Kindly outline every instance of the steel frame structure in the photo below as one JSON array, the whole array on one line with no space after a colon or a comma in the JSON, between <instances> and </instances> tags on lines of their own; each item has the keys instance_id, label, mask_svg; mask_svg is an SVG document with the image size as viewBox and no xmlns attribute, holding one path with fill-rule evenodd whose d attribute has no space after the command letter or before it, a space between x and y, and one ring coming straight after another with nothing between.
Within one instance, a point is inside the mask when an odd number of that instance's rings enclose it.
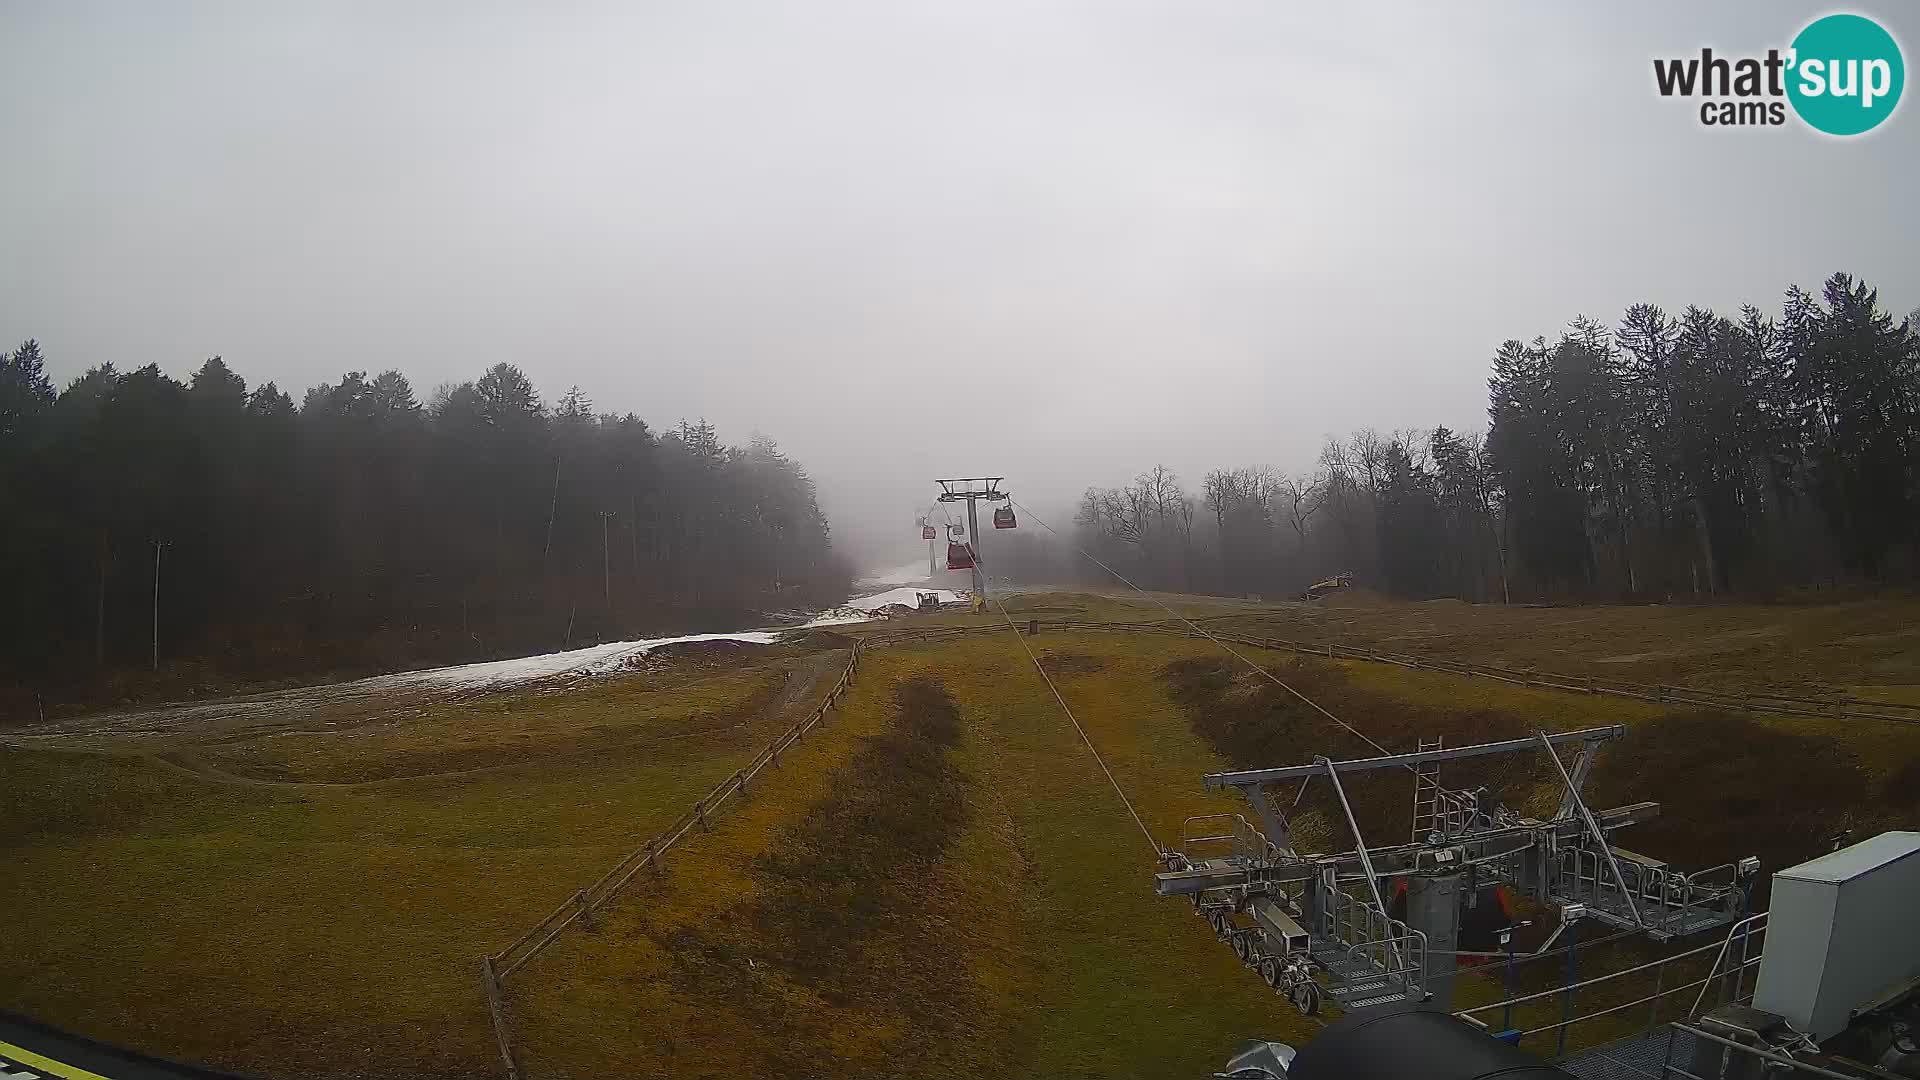
<instances>
[{"instance_id":1,"label":"steel frame structure","mask_svg":"<svg viewBox=\"0 0 1920 1080\"><path fill-rule=\"evenodd\" d=\"M967 507L968 544L974 558L971 572L973 593L977 598L986 596L985 581L980 565L980 535L977 520L976 505L978 501L996 502L1010 500L1010 495L997 487L1005 477L976 477L935 480L943 490L936 500L941 503L965 502Z\"/></svg>"},{"instance_id":2,"label":"steel frame structure","mask_svg":"<svg viewBox=\"0 0 1920 1080\"><path fill-rule=\"evenodd\" d=\"M1596 812L1581 794L1599 746L1627 734L1619 725L1450 748L1424 739L1416 752L1343 760L1315 757L1311 764L1210 774L1203 779L1207 791L1238 790L1251 804L1264 830L1237 813L1188 818L1179 848L1166 852L1154 886L1161 896L1186 896L1243 961L1310 1015L1327 995L1349 1011L1413 999L1449 1008L1456 971L1461 913L1485 883L1500 883L1560 913L1559 933L1585 919L1666 941L1729 925L1746 915L1747 885L1759 868L1753 858L1688 875L1614 845L1613 832L1658 815L1658 803L1642 802ZM1444 762L1546 751L1563 786L1554 817L1538 820L1493 803L1485 790L1454 790L1440 783L1439 768ZM1407 768L1414 780L1412 837L1405 843L1368 845L1347 797L1343 776L1396 768ZM1321 776L1333 788L1355 847L1337 854L1305 854L1295 851L1285 803L1276 799L1281 784L1309 784ZM1406 879L1406 918L1395 918L1382 891L1388 879ZM1577 752L1569 769L1558 753L1569 746Z\"/></svg>"}]
</instances>

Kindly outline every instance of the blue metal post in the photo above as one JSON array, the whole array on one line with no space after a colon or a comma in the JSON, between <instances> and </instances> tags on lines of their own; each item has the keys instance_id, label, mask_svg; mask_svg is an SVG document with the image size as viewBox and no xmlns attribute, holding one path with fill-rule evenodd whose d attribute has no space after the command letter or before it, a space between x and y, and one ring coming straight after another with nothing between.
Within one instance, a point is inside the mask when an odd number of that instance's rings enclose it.
<instances>
[{"instance_id":1,"label":"blue metal post","mask_svg":"<svg viewBox=\"0 0 1920 1080\"><path fill-rule=\"evenodd\" d=\"M1505 996L1509 1001L1504 1007L1502 1028L1510 1032L1513 1028L1512 1017L1513 1009L1512 1000L1516 995L1516 968L1513 931L1509 930L1506 935Z\"/></svg>"},{"instance_id":2,"label":"blue metal post","mask_svg":"<svg viewBox=\"0 0 1920 1080\"><path fill-rule=\"evenodd\" d=\"M1577 949L1578 923L1568 925L1567 942L1566 988L1563 1001L1562 1023L1559 1029L1556 1053L1556 1058L1563 1057L1566 1051L1567 1027L1571 1017L1574 991L1572 986L1577 980Z\"/></svg>"}]
</instances>

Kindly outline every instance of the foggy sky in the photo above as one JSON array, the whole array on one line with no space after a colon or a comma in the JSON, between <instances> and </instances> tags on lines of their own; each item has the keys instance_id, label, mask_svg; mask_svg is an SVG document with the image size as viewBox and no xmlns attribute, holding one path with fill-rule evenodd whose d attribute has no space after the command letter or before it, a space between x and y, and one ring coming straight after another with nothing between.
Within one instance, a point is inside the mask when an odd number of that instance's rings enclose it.
<instances>
[{"instance_id":1,"label":"foggy sky","mask_svg":"<svg viewBox=\"0 0 1920 1080\"><path fill-rule=\"evenodd\" d=\"M1781 291L1845 268L1873 281L1897 313L1920 303L1915 241L1920 125L1911 102L1870 137L1832 141L1800 127L1708 130L1689 104L1656 97L1651 58L1783 46L1823 5L1306 5L1290 3L735 3L686 0L625 5L20 3L0 5L0 341L38 337L59 385L96 363L157 364L181 378L216 353L254 383L272 379L293 394L349 370L403 369L421 395L505 359L527 369L550 403L578 383L603 411L636 412L656 427L704 415L735 443L764 431L809 467L841 541L870 565L914 558L913 518L937 476L1003 474L1022 501L1064 518L1076 492L1167 462L1195 490L1206 468L1259 463L1306 470L1324 436L1362 426L1483 428L1488 359L1503 338L1551 335L1582 311L1611 324L1629 302L1777 308ZM1896 4L1862 4L1902 41L1912 66L1920 13Z\"/></svg>"}]
</instances>

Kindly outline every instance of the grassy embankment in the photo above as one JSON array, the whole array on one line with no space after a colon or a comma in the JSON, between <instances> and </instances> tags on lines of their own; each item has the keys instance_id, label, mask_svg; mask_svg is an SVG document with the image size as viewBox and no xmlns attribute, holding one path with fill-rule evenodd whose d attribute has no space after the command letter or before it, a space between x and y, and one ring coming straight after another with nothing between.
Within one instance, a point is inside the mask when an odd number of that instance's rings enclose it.
<instances>
[{"instance_id":1,"label":"grassy embankment","mask_svg":"<svg viewBox=\"0 0 1920 1080\"><path fill-rule=\"evenodd\" d=\"M855 691L830 727L795 750L747 802L673 854L667 875L641 884L594 933L570 932L509 986L523 1051L532 1076L653 1075L884 1076L908 1067L958 1076L1203 1076L1243 1037L1307 1038L1314 1029L1235 962L1182 903L1151 896L1149 849L1011 636L872 651ZM487 1072L490 1046L471 968L478 951L504 942L751 753L774 725L681 724L677 716L749 708L767 684L751 673L663 688L621 679L559 693L486 696L387 724L210 746L160 746L175 762L11 751L0 757L10 877L0 887L0 913L27 931L0 943L0 1003L157 1051L285 1075L467 1075ZM1659 798L1667 815L1626 842L1690 867L1757 852L1775 868L1821 850L1831 832L1920 822L1920 727L1706 714L1356 662L1331 664L1254 650L1251 655L1390 748L1439 732L1452 742L1601 723L1633 725L1594 778L1597 804ZM1171 842L1188 814L1241 809L1236 799L1199 792L1204 771L1360 751L1361 745L1199 640L1090 633L1035 638L1059 686L1156 837ZM1444 646L1463 658L1553 665L1573 633L1607 657L1659 651L1658 620L1674 619L1665 679L1706 681L1745 669L1783 680L1912 693L1884 608L1867 606L1853 632L1832 612L1785 609L1544 609L1546 613L1450 612ZM1145 619L1165 614L1145 602L1052 594L1014 598L1015 618ZM1405 835L1406 784L1392 778L1354 785L1369 835ZM1472 776L1524 804L1551 797L1538 765ZM1867 642L1773 648L1781 619ZM1344 830L1310 800L1302 837L1344 847ZM1333 619L1339 607L1268 614L1269 621ZM373 780L351 789L285 786L315 780ZM1393 612L1369 609L1366 624L1384 635ZM1489 1001L1499 988L1478 980L1462 997ZM1430 616L1429 605L1402 605L1411 626ZM913 623L987 623L950 613ZM1630 1020L1579 1032L1599 1039Z\"/></svg>"},{"instance_id":2,"label":"grassy embankment","mask_svg":"<svg viewBox=\"0 0 1920 1080\"><path fill-rule=\"evenodd\" d=\"M184 731L116 753L0 748L0 1006L152 1052L277 1076L467 1076L486 1071L490 1038L478 995L477 958L503 944L751 756L783 723L766 708L780 661L595 683L563 693L528 691L443 702L323 734L271 733L199 745Z\"/></svg>"}]
</instances>

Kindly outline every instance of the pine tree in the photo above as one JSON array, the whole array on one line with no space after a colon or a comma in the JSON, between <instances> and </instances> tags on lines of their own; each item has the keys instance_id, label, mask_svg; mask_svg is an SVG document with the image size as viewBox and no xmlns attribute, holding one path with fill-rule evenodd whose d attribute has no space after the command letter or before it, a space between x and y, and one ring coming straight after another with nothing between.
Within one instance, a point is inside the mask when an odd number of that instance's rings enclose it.
<instances>
[{"instance_id":1,"label":"pine tree","mask_svg":"<svg viewBox=\"0 0 1920 1080\"><path fill-rule=\"evenodd\" d=\"M11 353L0 352L0 454L26 441L33 428L52 407L56 397L44 369L44 361L37 341L29 339Z\"/></svg>"}]
</instances>

